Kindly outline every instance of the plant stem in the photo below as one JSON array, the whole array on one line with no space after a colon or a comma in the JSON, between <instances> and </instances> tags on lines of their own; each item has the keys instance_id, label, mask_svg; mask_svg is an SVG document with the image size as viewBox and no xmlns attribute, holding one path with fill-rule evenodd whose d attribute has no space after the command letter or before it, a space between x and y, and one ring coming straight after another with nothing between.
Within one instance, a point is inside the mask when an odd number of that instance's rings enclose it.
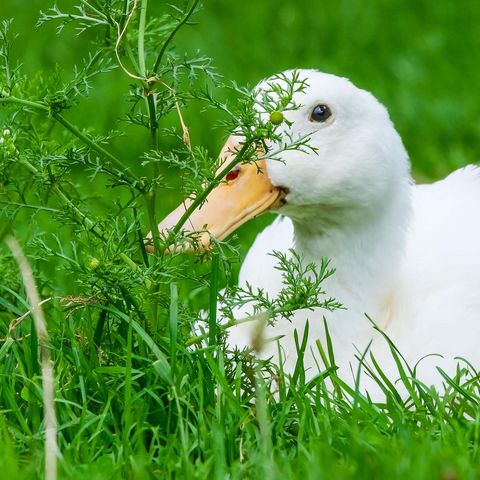
<instances>
[{"instance_id":1,"label":"plant stem","mask_svg":"<svg viewBox=\"0 0 480 480\"><path fill-rule=\"evenodd\" d=\"M128 324L126 352L124 400L124 406L122 418L123 430L122 440L124 451L129 454L131 454L132 448L129 436L132 421L131 417L132 395L132 354L133 334L132 321L130 317Z\"/></svg>"},{"instance_id":2,"label":"plant stem","mask_svg":"<svg viewBox=\"0 0 480 480\"><path fill-rule=\"evenodd\" d=\"M194 0L190 8L184 16L172 31L164 43L158 55L154 65L153 72L157 73L159 67L162 60L164 54L168 46L178 31L188 20L195 10L199 0Z\"/></svg>"},{"instance_id":3,"label":"plant stem","mask_svg":"<svg viewBox=\"0 0 480 480\"><path fill-rule=\"evenodd\" d=\"M128 37L125 34L125 38L124 45L125 51L134 69L137 73L141 70L134 56Z\"/></svg>"},{"instance_id":4,"label":"plant stem","mask_svg":"<svg viewBox=\"0 0 480 480\"><path fill-rule=\"evenodd\" d=\"M158 228L158 224L155 211L157 194L155 185L153 185L149 196L146 197L146 202L150 226L152 233L152 238L155 251L160 251ZM158 124L156 118L156 108L153 92L146 97L150 121L149 125L152 147L154 150L158 150L158 138L157 134L158 130ZM153 167L153 177L154 179L158 178L159 172L159 166L157 162L154 162Z\"/></svg>"},{"instance_id":5,"label":"plant stem","mask_svg":"<svg viewBox=\"0 0 480 480\"><path fill-rule=\"evenodd\" d=\"M236 165L242 162L246 153L250 147L252 141L246 141L243 145L240 151L236 154L234 159L223 168L220 172L198 197L195 198L190 206L186 210L174 227L170 231L165 241L164 249L167 249L170 245L190 216L194 212L196 208L202 204L214 188L218 186L227 173Z\"/></svg>"},{"instance_id":6,"label":"plant stem","mask_svg":"<svg viewBox=\"0 0 480 480\"><path fill-rule=\"evenodd\" d=\"M0 104L3 103L15 103L30 107L44 111L49 112L50 112L50 108L46 105L42 103L32 101L18 98L13 96L6 96L4 97L0 97Z\"/></svg>"},{"instance_id":7,"label":"plant stem","mask_svg":"<svg viewBox=\"0 0 480 480\"><path fill-rule=\"evenodd\" d=\"M84 0L80 0L80 4L81 2L87 9L91 9L93 11L99 16L103 18L110 23L111 23L109 18L102 13L101 11L96 8L90 3Z\"/></svg>"},{"instance_id":8,"label":"plant stem","mask_svg":"<svg viewBox=\"0 0 480 480\"><path fill-rule=\"evenodd\" d=\"M214 252L212 256L211 266L210 287L210 298L209 305L210 309L209 314L209 346L213 346L216 345L217 321L217 298L218 290L219 268L219 252Z\"/></svg>"},{"instance_id":9,"label":"plant stem","mask_svg":"<svg viewBox=\"0 0 480 480\"><path fill-rule=\"evenodd\" d=\"M141 75L147 76L146 68L145 49L144 45L145 39L146 17L148 0L142 0L140 11L140 16L138 36L138 63ZM158 124L156 118L156 109L154 93L146 91L146 95L145 99L149 117L149 126L152 148L157 151L158 145L158 137L157 139ZM155 212L156 194L156 188L152 187L150 194L145 196L147 211L155 249L159 251L158 235L154 235L157 230L157 224ZM154 163L153 170L153 178L156 179L159 173L157 163Z\"/></svg>"},{"instance_id":10,"label":"plant stem","mask_svg":"<svg viewBox=\"0 0 480 480\"><path fill-rule=\"evenodd\" d=\"M170 341L170 349L171 367L172 371L175 371L176 351L177 347L178 327L178 291L176 283L170 283L170 302L169 319Z\"/></svg>"},{"instance_id":11,"label":"plant stem","mask_svg":"<svg viewBox=\"0 0 480 480\"><path fill-rule=\"evenodd\" d=\"M140 10L140 15L138 35L138 62L140 73L143 77L147 78L145 51L145 37L146 19L148 0L142 0ZM156 187L154 181L151 189L145 197L149 223L155 250L159 251L159 243L158 228L158 224L155 213L156 195ZM149 117L149 126L152 149L158 150L158 140L157 136L158 126L156 115L155 93L145 90L145 99ZM156 299L156 294L159 288L157 282L152 283L150 289L153 294L152 307L151 315L152 315L152 328L155 332L158 328L158 303ZM155 162L153 166L153 178L157 180L159 173L159 165Z\"/></svg>"},{"instance_id":12,"label":"plant stem","mask_svg":"<svg viewBox=\"0 0 480 480\"><path fill-rule=\"evenodd\" d=\"M110 160L112 164L113 164L122 172L129 170L122 162L109 152L86 136L86 135L79 131L74 125L67 121L64 117L57 113L52 112L52 117L65 127L68 130L81 140L93 150L97 151L99 153ZM133 174L129 173L124 176L133 183L138 184L139 189L143 187L143 182L139 179Z\"/></svg>"},{"instance_id":13,"label":"plant stem","mask_svg":"<svg viewBox=\"0 0 480 480\"><path fill-rule=\"evenodd\" d=\"M234 319L222 324L216 326L223 331L225 331L235 326L250 322L257 321L261 320L267 317L274 316L266 312L260 312L260 313L245 317L238 320ZM210 332L203 334L192 337L184 343L188 347L200 343L208 337L209 337Z\"/></svg>"},{"instance_id":14,"label":"plant stem","mask_svg":"<svg viewBox=\"0 0 480 480\"><path fill-rule=\"evenodd\" d=\"M138 62L141 76L145 77L147 76L146 67L144 41L146 21L146 17L148 0L142 0L140 10L140 15L138 35Z\"/></svg>"},{"instance_id":15,"label":"plant stem","mask_svg":"<svg viewBox=\"0 0 480 480\"><path fill-rule=\"evenodd\" d=\"M8 96L6 97L0 97L0 104L4 103L6 104L13 103L50 113L53 118L68 130L75 136L91 148L106 158L121 171L128 171L128 169L119 159L92 140L57 112L53 112L48 105L38 102L23 99L12 96ZM142 181L133 174L129 173L124 175L138 189L143 190L144 185Z\"/></svg>"}]
</instances>

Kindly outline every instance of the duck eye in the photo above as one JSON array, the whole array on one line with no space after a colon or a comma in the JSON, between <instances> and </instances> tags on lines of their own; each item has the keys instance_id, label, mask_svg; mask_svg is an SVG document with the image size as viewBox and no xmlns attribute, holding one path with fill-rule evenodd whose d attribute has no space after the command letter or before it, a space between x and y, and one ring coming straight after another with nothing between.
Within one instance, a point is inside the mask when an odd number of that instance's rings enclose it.
<instances>
[{"instance_id":1,"label":"duck eye","mask_svg":"<svg viewBox=\"0 0 480 480\"><path fill-rule=\"evenodd\" d=\"M321 104L316 106L315 106L312 111L310 116L310 120L316 122L323 122L327 120L331 115L332 114L330 108L326 105Z\"/></svg>"}]
</instances>

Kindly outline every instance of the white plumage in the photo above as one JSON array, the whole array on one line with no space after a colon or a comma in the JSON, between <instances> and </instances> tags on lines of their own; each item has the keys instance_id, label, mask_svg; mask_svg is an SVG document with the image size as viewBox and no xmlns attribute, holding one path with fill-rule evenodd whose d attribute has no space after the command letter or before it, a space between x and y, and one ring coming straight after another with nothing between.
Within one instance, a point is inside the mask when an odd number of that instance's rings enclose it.
<instances>
[{"instance_id":1,"label":"white plumage","mask_svg":"<svg viewBox=\"0 0 480 480\"><path fill-rule=\"evenodd\" d=\"M310 70L301 70L301 75L309 84L304 92L296 94L295 101L302 105L300 109L285 113L293 125L284 129L295 138L310 133L315 152L286 151L280 156L282 161L267 160L267 172L273 184L288 188L287 204L278 210L281 215L257 237L242 266L239 283L265 289L272 296L282 287L280 272L274 268L276 259L268 254L274 250L286 252L292 247L308 260L319 263L322 257L329 257L337 272L324 283L324 289L347 308L331 312L323 310L297 312L291 323L282 319L265 331L266 338L282 335L280 343L285 355L285 370L291 372L296 362L294 328L302 334L307 318L310 326L309 345L305 360L308 378L316 375L321 361L314 345L316 339L324 339L323 315L327 319L340 375L351 384L357 368L356 353L364 351L371 340L371 350L384 371L394 380L399 377L386 342L373 328L366 314L389 336L412 366L428 354L440 354L420 361L417 371L419 379L428 385L441 387L442 381L437 365L454 374L457 356L466 358L477 368L480 363L480 170L473 166L466 167L431 185L416 185L411 181L408 156L385 108L370 94L356 87L346 79ZM253 326L247 323L234 327L228 341L237 346L250 346ZM329 106L333 115L324 122L313 122L310 115L313 108L319 104ZM364 373L361 378L361 388L374 395L378 389ZM277 358L277 345L268 342L261 356Z\"/></svg>"}]
</instances>

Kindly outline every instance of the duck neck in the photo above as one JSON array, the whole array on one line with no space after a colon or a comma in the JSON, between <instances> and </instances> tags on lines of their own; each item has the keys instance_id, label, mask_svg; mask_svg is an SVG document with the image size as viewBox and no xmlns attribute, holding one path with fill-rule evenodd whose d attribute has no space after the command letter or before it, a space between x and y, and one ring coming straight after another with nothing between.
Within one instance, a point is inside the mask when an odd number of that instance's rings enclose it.
<instances>
[{"instance_id":1,"label":"duck neck","mask_svg":"<svg viewBox=\"0 0 480 480\"><path fill-rule=\"evenodd\" d=\"M410 211L410 185L390 198L388 202L366 211L352 210L346 211L319 208L302 219L293 219L295 248L304 256L305 260L319 264L322 257L329 258L335 273L325 281L323 286L327 295L335 298L346 307L347 311L362 315L367 314L380 324L384 323L385 312L398 278L406 240L406 234Z\"/></svg>"}]
</instances>

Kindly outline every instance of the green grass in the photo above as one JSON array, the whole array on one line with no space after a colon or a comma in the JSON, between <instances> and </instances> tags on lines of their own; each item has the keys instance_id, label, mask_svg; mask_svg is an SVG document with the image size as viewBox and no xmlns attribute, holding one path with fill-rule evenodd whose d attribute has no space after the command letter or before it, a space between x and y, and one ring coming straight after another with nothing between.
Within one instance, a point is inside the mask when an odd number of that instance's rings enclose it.
<instances>
[{"instance_id":1,"label":"green grass","mask_svg":"<svg viewBox=\"0 0 480 480\"><path fill-rule=\"evenodd\" d=\"M233 243L240 255L223 251L204 261L183 255L144 260L137 230L148 231L148 213L140 200L136 211L129 207L130 191L124 187L106 190L108 183L103 177L90 182L88 173L77 164L66 169L68 193L109 235L105 243L60 214L66 208L50 193L45 176L42 186L26 197L30 205L48 204L53 211L22 210L11 226L31 262L42 298L55 297L45 305L55 370L59 452L59 479L174 478L436 479L443 480L480 478L480 398L478 374L467 366L453 379L445 379L447 391L442 397L417 382L394 350L400 382L411 395L402 400L392 379L384 377L379 364L367 357L372 372L386 391L386 403L376 404L348 387L335 375L333 352L320 345L325 365L333 366L313 382L305 383L301 359L289 388L284 381L275 396L264 383L272 366L260 364L245 354L226 352L215 324L216 293L227 283L233 283L242 257L258 230L272 218L258 219L242 228ZM479 2L399 1L298 1L226 2L218 0L206 3L195 19L201 23L181 29L174 45L177 53L201 51L211 57L225 79L252 85L265 76L291 67L312 67L344 75L375 94L388 107L410 153L417 178L433 180L462 165L476 161L480 147L480 125L477 113L480 102L480 40L477 23L480 13ZM44 432L39 350L32 320L29 316L9 336L8 324L29 309L17 266L3 244L0 256L0 478L43 478ZM0 16L14 19L13 30L20 34L13 51L29 78L25 90L31 99L52 76L55 63L61 63L63 81L71 77L71 67L87 54L97 34L76 37L71 26L58 38L51 24L34 31L38 10L51 6L49 1L4 0ZM145 174L138 157L151 147L147 130L118 121L130 108L124 100L131 81L117 69L95 79L89 96L62 114L68 121L91 134L117 129L125 134L102 145L139 175ZM222 118L218 111L201 112L201 102L192 100L183 111L194 145L203 145L215 155L228 132L213 126ZM37 162L42 148L48 153L82 144L60 126L37 113L19 123L36 129L43 143L30 157ZM161 217L180 201L178 169L161 166L166 185L156 197L157 216ZM200 308L210 310L206 342L187 347ZM161 134L159 147L166 151L180 147L180 140ZM162 118L160 128L178 126L175 113ZM164 2L150 2L150 12L160 14L167 8ZM140 267L136 273L118 255L129 255ZM0 107L0 128L13 118ZM217 95L234 103L236 95L223 89ZM141 282L159 282L159 290L153 293ZM0 217L0 230L6 225L7 208ZM70 2L59 2L60 7L69 8ZM334 382L333 394L325 385Z\"/></svg>"},{"instance_id":2,"label":"green grass","mask_svg":"<svg viewBox=\"0 0 480 480\"><path fill-rule=\"evenodd\" d=\"M93 321L98 317L95 309L72 311L65 318L56 308L49 308L49 315L57 383L57 410L61 453L60 478L198 478L372 478L478 478L480 423L478 383L463 384L457 379L443 399L434 392L414 387L415 396L404 403L391 391L385 404L375 405L338 383L342 396L329 394L322 379L307 386L300 378L290 389L282 388L278 398L273 398L258 377L251 389L245 385L245 377L256 376L245 364L243 374L216 346L190 351L178 344L167 349L168 338L152 339L136 321L113 308L106 310L117 331L105 332L102 350L95 348ZM34 359L31 342L26 339L1 348L2 410L0 426L3 446L0 459L10 478L32 478L32 471L39 471L42 460L41 393L38 384L38 366ZM174 336L177 305L173 295L170 310L170 336Z\"/></svg>"}]
</instances>

